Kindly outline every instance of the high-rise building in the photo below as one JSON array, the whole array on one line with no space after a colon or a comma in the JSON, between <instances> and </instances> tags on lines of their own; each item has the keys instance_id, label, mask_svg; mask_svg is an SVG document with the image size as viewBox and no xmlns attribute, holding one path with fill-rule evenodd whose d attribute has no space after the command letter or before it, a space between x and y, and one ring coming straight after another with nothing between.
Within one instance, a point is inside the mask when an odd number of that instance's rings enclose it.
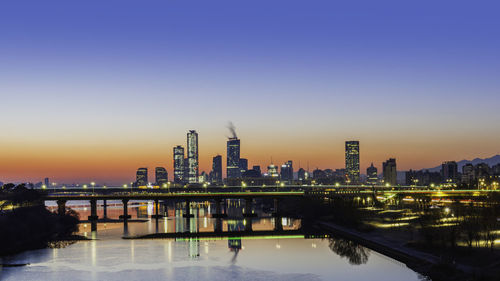
<instances>
[{"instance_id":1,"label":"high-rise building","mask_svg":"<svg viewBox=\"0 0 500 281\"><path fill-rule=\"evenodd\" d=\"M227 142L227 178L237 178L241 177L241 171L239 166L240 164L240 140L236 137L231 137Z\"/></svg>"},{"instance_id":2,"label":"high-rise building","mask_svg":"<svg viewBox=\"0 0 500 281\"><path fill-rule=\"evenodd\" d=\"M281 166L281 172L280 170L281 178L282 180L288 183L292 183L293 181L293 172L294 174L293 167L293 162L290 160L289 160Z\"/></svg>"},{"instance_id":3,"label":"high-rise building","mask_svg":"<svg viewBox=\"0 0 500 281\"><path fill-rule=\"evenodd\" d=\"M300 181L304 181L308 179L308 173L302 168L300 168L297 173L298 177L299 182Z\"/></svg>"},{"instance_id":4,"label":"high-rise building","mask_svg":"<svg viewBox=\"0 0 500 281\"><path fill-rule=\"evenodd\" d=\"M244 158L240 158L239 165L240 169L240 173L242 174L248 170L248 159Z\"/></svg>"},{"instance_id":5,"label":"high-rise building","mask_svg":"<svg viewBox=\"0 0 500 281\"><path fill-rule=\"evenodd\" d=\"M456 182L458 177L458 166L456 162L454 161L447 161L442 164L442 167L441 172L443 181L448 182Z\"/></svg>"},{"instance_id":6,"label":"high-rise building","mask_svg":"<svg viewBox=\"0 0 500 281\"><path fill-rule=\"evenodd\" d=\"M375 168L372 162L371 165L371 166L367 168L367 183L373 185L377 184L378 180L378 172L376 166Z\"/></svg>"},{"instance_id":7,"label":"high-rise building","mask_svg":"<svg viewBox=\"0 0 500 281\"><path fill-rule=\"evenodd\" d=\"M49 178L45 178L44 180L44 184L46 188L47 188L51 187L49 185Z\"/></svg>"},{"instance_id":8,"label":"high-rise building","mask_svg":"<svg viewBox=\"0 0 500 281\"><path fill-rule=\"evenodd\" d=\"M178 184L182 184L184 181L184 149L182 146L178 145L179 146L174 147L173 152L174 158L173 162L174 170L174 182Z\"/></svg>"},{"instance_id":9,"label":"high-rise building","mask_svg":"<svg viewBox=\"0 0 500 281\"><path fill-rule=\"evenodd\" d=\"M187 182L192 183L197 183L199 174L199 159L198 154L199 156L198 141L198 133L194 130L190 130L187 134Z\"/></svg>"},{"instance_id":10,"label":"high-rise building","mask_svg":"<svg viewBox=\"0 0 500 281\"><path fill-rule=\"evenodd\" d=\"M392 158L391 158L384 162L383 163L383 174L384 184L388 184L393 186L397 184L397 176L396 159Z\"/></svg>"},{"instance_id":11,"label":"high-rise building","mask_svg":"<svg viewBox=\"0 0 500 281\"><path fill-rule=\"evenodd\" d=\"M478 179L484 179L488 178L491 172L490 173L490 168L488 164L486 163L480 163L475 166L475 178Z\"/></svg>"},{"instance_id":12,"label":"high-rise building","mask_svg":"<svg viewBox=\"0 0 500 281\"><path fill-rule=\"evenodd\" d=\"M168 182L168 174L167 170L163 167L156 167L155 170L155 181L157 185L161 187Z\"/></svg>"},{"instance_id":13,"label":"high-rise building","mask_svg":"<svg viewBox=\"0 0 500 281\"><path fill-rule=\"evenodd\" d=\"M222 184L222 156L220 155L216 155L218 156L213 157L212 170L212 177L211 179L213 184Z\"/></svg>"},{"instance_id":14,"label":"high-rise building","mask_svg":"<svg viewBox=\"0 0 500 281\"><path fill-rule=\"evenodd\" d=\"M254 165L252 169L253 170L257 171L260 175L262 172L261 173L261 169L260 165Z\"/></svg>"},{"instance_id":15,"label":"high-rise building","mask_svg":"<svg viewBox=\"0 0 500 281\"><path fill-rule=\"evenodd\" d=\"M276 165L272 164L270 165L269 165L267 169L268 169L267 172L268 176L273 177L279 178L277 177L279 177L278 168Z\"/></svg>"},{"instance_id":16,"label":"high-rise building","mask_svg":"<svg viewBox=\"0 0 500 281\"><path fill-rule=\"evenodd\" d=\"M345 165L347 176L347 183L354 184L359 183L360 177L360 156L359 141L345 141Z\"/></svg>"},{"instance_id":17,"label":"high-rise building","mask_svg":"<svg viewBox=\"0 0 500 281\"><path fill-rule=\"evenodd\" d=\"M139 168L136 173L136 178L135 185L136 187L143 186L147 186L148 182L148 169L146 168Z\"/></svg>"},{"instance_id":18,"label":"high-rise building","mask_svg":"<svg viewBox=\"0 0 500 281\"><path fill-rule=\"evenodd\" d=\"M497 164L492 166L492 174L496 176L499 176L500 174L500 163Z\"/></svg>"},{"instance_id":19,"label":"high-rise building","mask_svg":"<svg viewBox=\"0 0 500 281\"><path fill-rule=\"evenodd\" d=\"M473 184L473 183L475 179L475 172L474 167L472 163L468 163L463 166L462 167L462 177L461 179L463 183L469 185Z\"/></svg>"}]
</instances>

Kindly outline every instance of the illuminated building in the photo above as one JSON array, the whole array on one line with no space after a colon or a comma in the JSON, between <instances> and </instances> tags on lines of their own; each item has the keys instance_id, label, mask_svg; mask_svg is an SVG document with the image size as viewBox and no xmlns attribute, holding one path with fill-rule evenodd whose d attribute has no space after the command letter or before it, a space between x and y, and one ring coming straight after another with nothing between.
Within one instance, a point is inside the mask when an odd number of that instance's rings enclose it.
<instances>
[{"instance_id":1,"label":"illuminated building","mask_svg":"<svg viewBox=\"0 0 500 281\"><path fill-rule=\"evenodd\" d=\"M292 183L293 181L293 172L294 174L293 167L293 162L290 160L289 160L281 166L281 170L280 173L282 181L284 181L288 183Z\"/></svg>"},{"instance_id":2,"label":"illuminated building","mask_svg":"<svg viewBox=\"0 0 500 281\"><path fill-rule=\"evenodd\" d=\"M359 183L360 177L360 156L359 141L345 141L345 165L347 176L348 183L355 184Z\"/></svg>"},{"instance_id":3,"label":"illuminated building","mask_svg":"<svg viewBox=\"0 0 500 281\"><path fill-rule=\"evenodd\" d=\"M220 155L218 155L214 157L213 156L212 171L211 175L212 173L211 179L212 183L217 184L222 184L222 156Z\"/></svg>"},{"instance_id":4,"label":"illuminated building","mask_svg":"<svg viewBox=\"0 0 500 281\"><path fill-rule=\"evenodd\" d=\"M302 168L300 168L297 173L298 175L298 180L300 181L304 181L308 179L308 173Z\"/></svg>"},{"instance_id":5,"label":"illuminated building","mask_svg":"<svg viewBox=\"0 0 500 281\"><path fill-rule=\"evenodd\" d=\"M378 172L376 166L375 168L372 162L371 165L371 166L367 168L367 183L373 185L377 184L378 180Z\"/></svg>"},{"instance_id":6,"label":"illuminated building","mask_svg":"<svg viewBox=\"0 0 500 281\"><path fill-rule=\"evenodd\" d=\"M393 186L397 184L397 176L396 159L392 158L391 158L384 162L383 163L383 174L384 184L388 184Z\"/></svg>"},{"instance_id":7,"label":"illuminated building","mask_svg":"<svg viewBox=\"0 0 500 281\"><path fill-rule=\"evenodd\" d=\"M279 176L278 169L276 165L272 164L270 165L269 165L267 169L267 173L269 177L278 178Z\"/></svg>"},{"instance_id":8,"label":"illuminated building","mask_svg":"<svg viewBox=\"0 0 500 281\"><path fill-rule=\"evenodd\" d=\"M240 141L236 136L232 136L227 142L227 178L239 178L241 175L241 171L239 166L240 164Z\"/></svg>"},{"instance_id":9,"label":"illuminated building","mask_svg":"<svg viewBox=\"0 0 500 281\"><path fill-rule=\"evenodd\" d=\"M48 189L49 185L49 178L45 178L44 180L44 184Z\"/></svg>"},{"instance_id":10,"label":"illuminated building","mask_svg":"<svg viewBox=\"0 0 500 281\"><path fill-rule=\"evenodd\" d=\"M190 130L187 134L187 182L192 183L197 183L198 181L199 172L198 141L198 133L194 130Z\"/></svg>"},{"instance_id":11,"label":"illuminated building","mask_svg":"<svg viewBox=\"0 0 500 281\"><path fill-rule=\"evenodd\" d=\"M146 186L148 183L148 169L146 168L139 168L136 173L136 177L135 186L137 187L142 186Z\"/></svg>"},{"instance_id":12,"label":"illuminated building","mask_svg":"<svg viewBox=\"0 0 500 281\"><path fill-rule=\"evenodd\" d=\"M156 185L160 186L161 187L168 182L168 174L167 170L163 167L156 167L155 170L155 179Z\"/></svg>"},{"instance_id":13,"label":"illuminated building","mask_svg":"<svg viewBox=\"0 0 500 281\"><path fill-rule=\"evenodd\" d=\"M240 158L239 165L240 169L240 173L242 174L248 170L248 159L244 158Z\"/></svg>"},{"instance_id":14,"label":"illuminated building","mask_svg":"<svg viewBox=\"0 0 500 281\"><path fill-rule=\"evenodd\" d=\"M456 162L454 161L447 161L443 163L442 166L441 172L443 181L448 182L456 182L458 177L458 167Z\"/></svg>"},{"instance_id":15,"label":"illuminated building","mask_svg":"<svg viewBox=\"0 0 500 281\"><path fill-rule=\"evenodd\" d=\"M184 182L184 148L181 146L177 146L173 148L174 162L173 164L174 166L174 182L180 184Z\"/></svg>"}]
</instances>

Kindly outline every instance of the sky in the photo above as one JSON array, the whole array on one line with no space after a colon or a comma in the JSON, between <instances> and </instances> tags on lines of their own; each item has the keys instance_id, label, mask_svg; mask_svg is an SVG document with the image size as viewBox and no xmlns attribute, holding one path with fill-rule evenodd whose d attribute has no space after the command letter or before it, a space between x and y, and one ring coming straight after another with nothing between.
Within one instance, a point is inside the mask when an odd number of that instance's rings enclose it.
<instances>
[{"instance_id":1,"label":"sky","mask_svg":"<svg viewBox=\"0 0 500 281\"><path fill-rule=\"evenodd\" d=\"M41 181L45 176L56 182L91 182L118 184L133 181L137 167L166 166L172 179L172 150L175 145L186 145L186 131L193 129L199 132L200 171L210 172L212 156L226 154L227 124L233 121L241 141L242 157L249 158L249 165L280 164L293 159L295 168L344 168L344 141L360 140L362 173L372 162L380 169L382 161L395 156L399 170L435 167L444 161L489 157L500 153L500 22L498 1L367 1L222 0L202 1L147 0L25 1L0 1L0 181Z\"/></svg>"}]
</instances>

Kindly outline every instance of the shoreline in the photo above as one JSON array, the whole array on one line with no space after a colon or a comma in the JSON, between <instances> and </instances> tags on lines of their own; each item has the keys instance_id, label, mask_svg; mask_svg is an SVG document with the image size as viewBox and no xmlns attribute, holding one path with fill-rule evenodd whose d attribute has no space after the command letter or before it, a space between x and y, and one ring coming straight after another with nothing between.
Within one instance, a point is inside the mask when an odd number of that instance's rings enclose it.
<instances>
[{"instance_id":1,"label":"shoreline","mask_svg":"<svg viewBox=\"0 0 500 281\"><path fill-rule=\"evenodd\" d=\"M481 269L461 264L455 264L447 266L441 259L434 255L390 241L386 238L376 234L365 233L329 222L319 221L317 223L319 227L332 233L356 242L363 246L403 263L409 268L418 273L434 280L474 280L478 272L482 273ZM440 276L436 276L436 268L443 271ZM454 276L444 276L452 272ZM446 269L437 267L448 266Z\"/></svg>"}]
</instances>

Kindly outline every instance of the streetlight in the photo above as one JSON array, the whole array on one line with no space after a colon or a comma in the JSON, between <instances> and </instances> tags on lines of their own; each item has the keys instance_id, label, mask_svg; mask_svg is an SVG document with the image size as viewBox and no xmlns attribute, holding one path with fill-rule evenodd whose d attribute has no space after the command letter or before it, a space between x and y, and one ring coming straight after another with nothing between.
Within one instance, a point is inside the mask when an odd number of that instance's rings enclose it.
<instances>
[{"instance_id":1,"label":"streetlight","mask_svg":"<svg viewBox=\"0 0 500 281\"><path fill-rule=\"evenodd\" d=\"M95 182L91 182L92 190L93 188L93 193L95 193Z\"/></svg>"}]
</instances>

